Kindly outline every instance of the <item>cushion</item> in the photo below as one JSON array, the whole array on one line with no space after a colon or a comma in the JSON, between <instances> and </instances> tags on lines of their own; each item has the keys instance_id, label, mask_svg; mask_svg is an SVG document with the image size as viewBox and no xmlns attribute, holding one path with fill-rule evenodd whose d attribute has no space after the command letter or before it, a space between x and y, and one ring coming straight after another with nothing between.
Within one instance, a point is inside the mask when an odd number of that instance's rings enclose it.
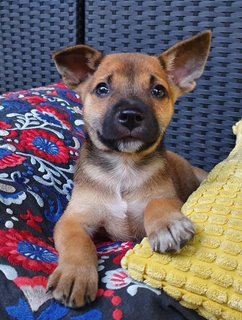
<instances>
[{"instance_id":1,"label":"cushion","mask_svg":"<svg viewBox=\"0 0 242 320\"><path fill-rule=\"evenodd\" d=\"M175 300L159 290L151 288L130 278L125 270L121 269L120 262L124 254L135 245L130 242L96 242L99 261L98 267L100 282L96 301L89 306L76 310L69 309L55 301L50 293L46 293L46 287L48 276L57 266L58 256L52 239L54 226L63 212L70 197L73 184L73 175L74 165L79 153L79 149L85 137L83 130L82 107L79 97L61 83L46 87L6 94L0 97L0 233L0 319L35 320L57 320L61 319L84 320L93 320L106 319L110 320L133 319L166 319L167 314L170 320L203 319L190 310L180 306Z\"/></svg>"},{"instance_id":2,"label":"cushion","mask_svg":"<svg viewBox=\"0 0 242 320\"><path fill-rule=\"evenodd\" d=\"M242 120L233 127L234 132L237 136L236 145L226 160L218 164L211 172L206 180L190 197L181 210L193 221L196 229L196 234L193 240L182 249L180 253L174 254L161 254L153 252L147 238L128 252L122 261L122 266L127 269L130 276L139 281L143 281L153 287L160 288L179 301L182 305L195 310L206 319L242 320L242 314L242 187Z\"/></svg>"}]
</instances>

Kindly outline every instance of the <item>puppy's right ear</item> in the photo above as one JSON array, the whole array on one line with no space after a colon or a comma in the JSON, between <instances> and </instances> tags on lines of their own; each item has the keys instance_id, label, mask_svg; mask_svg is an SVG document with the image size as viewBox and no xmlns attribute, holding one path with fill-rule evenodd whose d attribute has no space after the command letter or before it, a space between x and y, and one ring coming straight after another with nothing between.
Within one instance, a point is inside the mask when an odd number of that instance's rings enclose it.
<instances>
[{"instance_id":1,"label":"puppy's right ear","mask_svg":"<svg viewBox=\"0 0 242 320\"><path fill-rule=\"evenodd\" d=\"M62 76L64 83L69 87L73 89L95 72L103 57L103 54L97 50L85 45L79 45L67 48L54 54L53 57L58 71Z\"/></svg>"}]
</instances>

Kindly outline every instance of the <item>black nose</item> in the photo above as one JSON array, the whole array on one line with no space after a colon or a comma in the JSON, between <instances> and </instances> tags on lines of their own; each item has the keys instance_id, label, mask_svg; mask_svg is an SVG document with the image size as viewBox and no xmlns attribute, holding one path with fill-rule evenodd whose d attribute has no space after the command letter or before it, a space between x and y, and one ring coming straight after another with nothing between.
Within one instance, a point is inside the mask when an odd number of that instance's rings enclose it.
<instances>
[{"instance_id":1,"label":"black nose","mask_svg":"<svg viewBox=\"0 0 242 320\"><path fill-rule=\"evenodd\" d=\"M118 115L118 120L121 125L127 128L131 131L136 128L142 126L144 119L144 114L140 111L133 109L123 109L125 110L121 110Z\"/></svg>"}]
</instances>

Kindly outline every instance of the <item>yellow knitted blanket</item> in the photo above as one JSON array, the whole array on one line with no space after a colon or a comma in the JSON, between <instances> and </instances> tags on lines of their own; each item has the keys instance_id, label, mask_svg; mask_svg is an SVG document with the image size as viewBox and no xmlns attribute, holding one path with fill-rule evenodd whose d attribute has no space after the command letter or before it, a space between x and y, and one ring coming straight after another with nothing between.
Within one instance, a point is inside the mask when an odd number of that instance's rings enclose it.
<instances>
[{"instance_id":1,"label":"yellow knitted blanket","mask_svg":"<svg viewBox=\"0 0 242 320\"><path fill-rule=\"evenodd\" d=\"M242 320L242 119L232 129L237 136L236 145L226 160L218 164L211 172L206 180L189 198L182 208L183 213L193 221L197 232L194 239L177 254L162 254L153 252L146 238L132 250L128 251L122 262L122 266L127 269L130 276L139 281L143 281L152 287L161 288L171 296L180 301L183 306L194 309L205 318L211 320Z\"/></svg>"}]
</instances>

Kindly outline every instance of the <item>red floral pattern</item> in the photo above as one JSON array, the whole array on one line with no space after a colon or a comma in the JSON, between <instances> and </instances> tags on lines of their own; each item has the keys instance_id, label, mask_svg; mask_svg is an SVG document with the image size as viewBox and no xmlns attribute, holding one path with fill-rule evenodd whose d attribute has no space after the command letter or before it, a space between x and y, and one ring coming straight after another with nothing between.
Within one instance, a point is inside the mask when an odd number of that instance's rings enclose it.
<instances>
[{"instance_id":1,"label":"red floral pattern","mask_svg":"<svg viewBox=\"0 0 242 320\"><path fill-rule=\"evenodd\" d=\"M9 149L5 148L0 148L0 169L5 169L9 167L17 167L15 166L20 165L27 159L23 156L19 155L15 153Z\"/></svg>"},{"instance_id":2,"label":"red floral pattern","mask_svg":"<svg viewBox=\"0 0 242 320\"><path fill-rule=\"evenodd\" d=\"M108 298L111 302L111 303L115 308L115 309L112 314L112 318L115 320L119 320L123 319L123 313L120 308L119 308L122 303L122 299L120 296L116 295L114 290L109 290L99 289L97 294L97 298L99 297L103 297Z\"/></svg>"},{"instance_id":3,"label":"red floral pattern","mask_svg":"<svg viewBox=\"0 0 242 320\"><path fill-rule=\"evenodd\" d=\"M11 128L11 125L8 124L2 121L0 121L0 129L2 129L2 130Z\"/></svg>"},{"instance_id":4,"label":"red floral pattern","mask_svg":"<svg viewBox=\"0 0 242 320\"><path fill-rule=\"evenodd\" d=\"M58 137L43 130L34 129L32 130L28 130L23 132L21 136L21 144L20 149L27 151L32 151L36 155L48 161L59 164L67 164L70 158L69 153L69 148L65 145L63 141L58 138Z\"/></svg>"},{"instance_id":5,"label":"red floral pattern","mask_svg":"<svg viewBox=\"0 0 242 320\"><path fill-rule=\"evenodd\" d=\"M39 216L34 216L31 211L32 210L27 210L26 214L21 214L20 217L24 220L26 220L27 225L28 225L37 231L40 232L42 231L40 224L43 220L43 218Z\"/></svg>"},{"instance_id":6,"label":"red floral pattern","mask_svg":"<svg viewBox=\"0 0 242 320\"><path fill-rule=\"evenodd\" d=\"M15 284L19 287L25 286L29 286L33 288L33 287L40 286L44 286L42 287L46 288L48 279L46 278L48 277L39 276L37 276L32 278L24 277L18 277L15 279L14 280Z\"/></svg>"},{"instance_id":7,"label":"red floral pattern","mask_svg":"<svg viewBox=\"0 0 242 320\"><path fill-rule=\"evenodd\" d=\"M49 274L56 268L57 262L57 254L54 248L49 245L40 239L35 237L30 233L26 231L19 231L12 229L6 231L4 230L0 230L0 256L3 256L7 258L10 264L19 265L23 267L28 270L37 271L42 271Z\"/></svg>"},{"instance_id":8,"label":"red floral pattern","mask_svg":"<svg viewBox=\"0 0 242 320\"><path fill-rule=\"evenodd\" d=\"M62 123L66 128L71 129L71 127L69 121L69 117L67 113L63 112L61 113L57 111L57 110L52 107L46 106L37 106L36 109L45 115L51 115ZM51 121L55 120L50 118Z\"/></svg>"}]
</instances>

